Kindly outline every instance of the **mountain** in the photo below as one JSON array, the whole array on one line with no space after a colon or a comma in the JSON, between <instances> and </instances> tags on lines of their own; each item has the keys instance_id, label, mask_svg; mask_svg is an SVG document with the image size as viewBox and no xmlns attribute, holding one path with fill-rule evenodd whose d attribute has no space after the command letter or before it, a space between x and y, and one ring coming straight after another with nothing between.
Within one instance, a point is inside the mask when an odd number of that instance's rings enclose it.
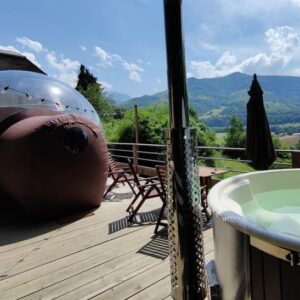
<instances>
[{"instance_id":1,"label":"mountain","mask_svg":"<svg viewBox=\"0 0 300 300\"><path fill-rule=\"evenodd\" d=\"M196 109L202 121L217 131L222 131L229 123L230 116L234 114L240 118L245 124L246 120L246 104L249 99L248 91L250 87L253 77L249 75L241 73L233 73L224 77L199 79L193 78L187 79L187 86L189 102L190 106ZM300 132L300 77L288 76L258 76L258 79L264 92L264 101L270 124L273 131L278 132L280 128L294 127L292 131ZM167 102L167 90L153 95L147 95L137 98L133 98L125 102L124 105L129 106L136 104L140 106L147 106L154 103Z\"/></svg>"},{"instance_id":2,"label":"mountain","mask_svg":"<svg viewBox=\"0 0 300 300\"><path fill-rule=\"evenodd\" d=\"M128 95L123 93L115 92L111 92L108 94L108 98L109 97L114 100L117 104L121 104L130 99L132 97Z\"/></svg>"}]
</instances>

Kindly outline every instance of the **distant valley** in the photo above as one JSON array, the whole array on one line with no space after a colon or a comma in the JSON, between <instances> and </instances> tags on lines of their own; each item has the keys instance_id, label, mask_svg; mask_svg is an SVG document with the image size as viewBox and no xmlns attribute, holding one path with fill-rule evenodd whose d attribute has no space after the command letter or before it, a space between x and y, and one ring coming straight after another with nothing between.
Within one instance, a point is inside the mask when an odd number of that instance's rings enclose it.
<instances>
[{"instance_id":1,"label":"distant valley","mask_svg":"<svg viewBox=\"0 0 300 300\"><path fill-rule=\"evenodd\" d=\"M187 79L187 85L189 101L190 106L196 109L202 121L211 128L217 132L222 132L229 122L230 116L234 114L245 123L246 121L246 104L249 99L248 93L252 80L252 76L241 73L234 73L224 77L199 79L191 78ZM258 76L258 79L264 92L264 101L270 124L272 132L291 134L295 132L300 132L300 77L286 76ZM137 98L133 98L123 102L123 105L132 107L135 104L141 107L156 103L164 102L168 101L167 90L153 95L147 95Z\"/></svg>"}]
</instances>

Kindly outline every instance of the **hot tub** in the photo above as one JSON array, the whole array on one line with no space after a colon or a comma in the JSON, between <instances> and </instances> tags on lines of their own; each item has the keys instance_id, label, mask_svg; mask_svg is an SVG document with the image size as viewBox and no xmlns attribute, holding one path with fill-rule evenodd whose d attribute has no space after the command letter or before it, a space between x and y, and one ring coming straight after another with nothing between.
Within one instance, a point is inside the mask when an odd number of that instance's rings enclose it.
<instances>
[{"instance_id":1,"label":"hot tub","mask_svg":"<svg viewBox=\"0 0 300 300\"><path fill-rule=\"evenodd\" d=\"M213 187L208 196L209 205L213 213L214 227L215 261L217 277L220 284L222 299L226 300L241 299L300 299L300 262L299 258L300 246L300 169L295 169L284 170L266 171L249 173L232 177L222 181Z\"/></svg>"}]
</instances>

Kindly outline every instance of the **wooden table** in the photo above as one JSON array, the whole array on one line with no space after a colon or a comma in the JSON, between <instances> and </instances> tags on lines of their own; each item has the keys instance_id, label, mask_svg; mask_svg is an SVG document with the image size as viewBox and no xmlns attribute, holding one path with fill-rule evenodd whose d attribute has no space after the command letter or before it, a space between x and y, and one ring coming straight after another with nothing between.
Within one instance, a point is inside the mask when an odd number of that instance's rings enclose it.
<instances>
[{"instance_id":1,"label":"wooden table","mask_svg":"<svg viewBox=\"0 0 300 300\"><path fill-rule=\"evenodd\" d=\"M210 167L201 166L199 167L198 168L198 175L200 179L200 186L202 187L201 192L201 200L202 210L206 215L208 220L210 219L211 215L208 209L207 197L209 190L212 186L212 176L218 175L221 174L228 172L227 170L223 169L218 169Z\"/></svg>"},{"instance_id":2,"label":"wooden table","mask_svg":"<svg viewBox=\"0 0 300 300\"><path fill-rule=\"evenodd\" d=\"M223 174L229 171L225 170L226 169L218 169L210 167L201 166L199 167L198 168L198 173L200 180L201 187L202 186L207 186L207 187L209 190L212 186L212 176Z\"/></svg>"}]
</instances>

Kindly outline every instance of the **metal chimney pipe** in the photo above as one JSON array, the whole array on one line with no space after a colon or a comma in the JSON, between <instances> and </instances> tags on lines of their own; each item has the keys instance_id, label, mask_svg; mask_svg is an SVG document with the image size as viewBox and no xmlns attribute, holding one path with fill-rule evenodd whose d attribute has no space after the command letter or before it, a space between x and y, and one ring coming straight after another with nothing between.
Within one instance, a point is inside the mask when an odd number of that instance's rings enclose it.
<instances>
[{"instance_id":1,"label":"metal chimney pipe","mask_svg":"<svg viewBox=\"0 0 300 300\"><path fill-rule=\"evenodd\" d=\"M181 0L164 0L165 25L167 56L169 100L170 128L167 133L167 148L168 198L169 239L170 247L171 278L172 288L172 297L175 299L204 299L206 296L206 278L204 256L202 228L202 220L200 203L199 178L196 169L197 154L196 129L189 128L188 101L186 83L186 76L184 58L184 51L182 31Z\"/></svg>"}]
</instances>

